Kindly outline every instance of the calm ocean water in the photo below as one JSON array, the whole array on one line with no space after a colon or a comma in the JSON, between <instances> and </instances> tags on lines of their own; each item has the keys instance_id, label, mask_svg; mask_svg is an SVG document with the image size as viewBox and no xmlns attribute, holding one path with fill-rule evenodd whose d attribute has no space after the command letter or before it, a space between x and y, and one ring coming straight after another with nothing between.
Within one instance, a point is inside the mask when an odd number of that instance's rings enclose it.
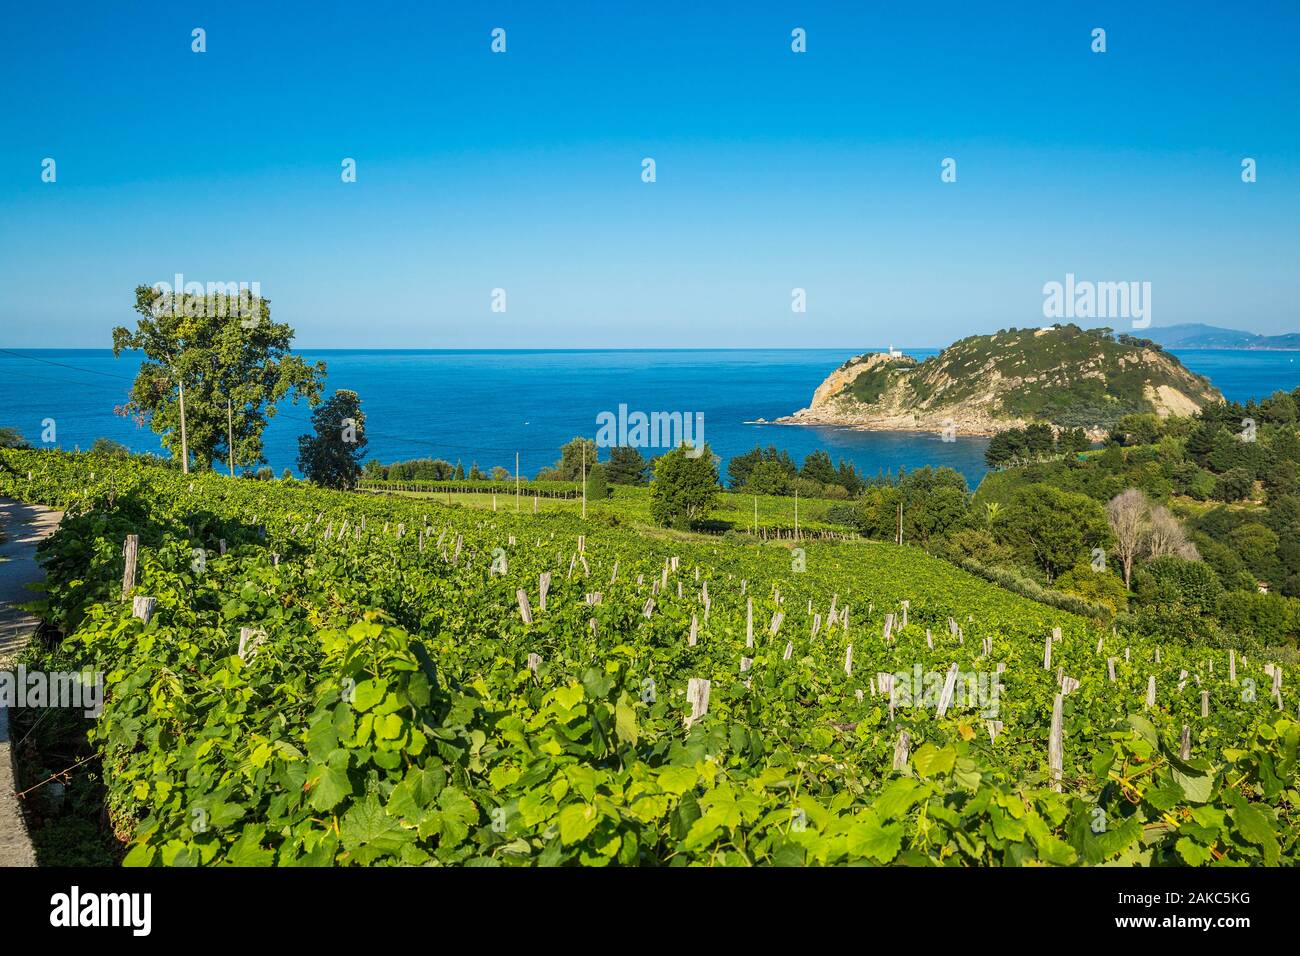
<instances>
[{"instance_id":1,"label":"calm ocean water","mask_svg":"<svg viewBox=\"0 0 1300 956\"><path fill-rule=\"evenodd\" d=\"M875 433L833 428L744 424L758 418L772 419L806 406L823 378L850 356L841 350L523 351L403 351L323 350L303 352L308 361L324 360L328 367L327 392L342 387L359 392L367 418L370 456L384 461L427 456L513 470L516 451L525 475L557 460L561 444L577 435L596 436L596 414L626 404L629 410L703 412L705 439L724 460L762 443L786 449L798 460L817 447L853 463L867 475L930 464L950 466L965 474L973 486L983 476L985 439L963 438L944 443L937 434ZM139 358L114 359L110 350L0 350L0 425L16 427L34 444L40 441L43 419L54 418L60 447L87 447L101 435L139 451L159 451L157 436L112 412L125 401ZM1242 401L1300 385L1300 352L1203 351L1176 352L1189 368L1208 377L1228 398ZM286 467L296 470L297 436L309 430L310 413L303 404L285 407L266 432L265 453L277 474ZM935 350L905 350L921 360Z\"/></svg>"}]
</instances>

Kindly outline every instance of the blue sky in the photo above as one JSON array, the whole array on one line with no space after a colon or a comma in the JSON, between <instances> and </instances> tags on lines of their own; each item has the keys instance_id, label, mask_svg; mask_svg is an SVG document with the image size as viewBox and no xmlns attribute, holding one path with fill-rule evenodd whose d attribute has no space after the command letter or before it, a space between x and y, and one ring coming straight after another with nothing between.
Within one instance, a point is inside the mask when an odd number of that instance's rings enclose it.
<instances>
[{"instance_id":1,"label":"blue sky","mask_svg":"<svg viewBox=\"0 0 1300 956\"><path fill-rule=\"evenodd\" d=\"M1042 323L1042 285L1072 272L1083 279L1151 281L1154 325L1201 321L1269 333L1300 329L1300 106L1300 13L1293 3L1248 8L1218 3L850 4L676 3L133 3L21 4L7 10L0 36L0 346L108 346L110 326L130 321L134 285L164 280L256 281L305 347L806 347L939 346L968 333ZM1241 158L1258 160L1258 183L1241 183ZM808 53L791 53L790 30L806 28ZM807 289L808 312L791 313L791 288ZM358 182L340 182L342 158L357 159ZM1107 53L1090 52L1092 28L1107 29ZM492 28L506 29L507 53L490 53ZM507 313L490 312L492 288L507 290ZM944 157L957 159L957 183L939 181ZM207 30L207 53L191 53L192 28ZM42 158L57 160L57 183L41 183ZM642 157L656 159L657 183L641 182Z\"/></svg>"}]
</instances>

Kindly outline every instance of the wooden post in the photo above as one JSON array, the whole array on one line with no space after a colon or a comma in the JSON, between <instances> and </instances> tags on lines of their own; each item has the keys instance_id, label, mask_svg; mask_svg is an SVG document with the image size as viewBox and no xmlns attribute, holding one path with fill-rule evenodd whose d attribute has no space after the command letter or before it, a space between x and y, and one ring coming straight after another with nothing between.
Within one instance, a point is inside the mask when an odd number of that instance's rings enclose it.
<instances>
[{"instance_id":1,"label":"wooden post","mask_svg":"<svg viewBox=\"0 0 1300 956\"><path fill-rule=\"evenodd\" d=\"M787 661L791 659L793 650L792 641L788 641L783 653L783 657L782 659Z\"/></svg>"},{"instance_id":2,"label":"wooden post","mask_svg":"<svg viewBox=\"0 0 1300 956\"><path fill-rule=\"evenodd\" d=\"M186 422L185 402L183 378L178 378L180 423L182 452L182 466L183 474L188 475L188 448Z\"/></svg>"},{"instance_id":3,"label":"wooden post","mask_svg":"<svg viewBox=\"0 0 1300 956\"><path fill-rule=\"evenodd\" d=\"M273 566L278 566L280 559L280 555L277 553L272 553L270 555Z\"/></svg>"},{"instance_id":4,"label":"wooden post","mask_svg":"<svg viewBox=\"0 0 1300 956\"><path fill-rule=\"evenodd\" d=\"M1148 679L1146 699L1146 706L1149 710L1154 707L1156 702L1156 679L1154 675L1150 675Z\"/></svg>"},{"instance_id":5,"label":"wooden post","mask_svg":"<svg viewBox=\"0 0 1300 956\"><path fill-rule=\"evenodd\" d=\"M139 537L135 534L128 534L125 539L123 551L125 559L124 572L122 586L122 598L127 597L135 585L137 568Z\"/></svg>"},{"instance_id":6,"label":"wooden post","mask_svg":"<svg viewBox=\"0 0 1300 956\"><path fill-rule=\"evenodd\" d=\"M688 682L687 699L691 707L691 713L686 719L685 724L688 729L694 722L707 715L711 683L708 679L690 678Z\"/></svg>"},{"instance_id":7,"label":"wooden post","mask_svg":"<svg viewBox=\"0 0 1300 956\"><path fill-rule=\"evenodd\" d=\"M848 644L846 651L844 665L844 669L847 677L852 678L852 670L853 648L852 644Z\"/></svg>"},{"instance_id":8,"label":"wooden post","mask_svg":"<svg viewBox=\"0 0 1300 956\"><path fill-rule=\"evenodd\" d=\"M1208 718L1209 714L1209 690L1202 690L1201 697L1201 718Z\"/></svg>"},{"instance_id":9,"label":"wooden post","mask_svg":"<svg viewBox=\"0 0 1300 956\"><path fill-rule=\"evenodd\" d=\"M948 672L941 692L936 711L936 718L942 718L951 704L958 670L958 663L953 663Z\"/></svg>"},{"instance_id":10,"label":"wooden post","mask_svg":"<svg viewBox=\"0 0 1300 956\"><path fill-rule=\"evenodd\" d=\"M527 669L537 678L539 670L541 662L541 656L535 653L529 653L527 656Z\"/></svg>"},{"instance_id":11,"label":"wooden post","mask_svg":"<svg viewBox=\"0 0 1300 956\"><path fill-rule=\"evenodd\" d=\"M1229 679L1231 684L1237 684L1236 673L1236 666L1235 649L1229 649Z\"/></svg>"},{"instance_id":12,"label":"wooden post","mask_svg":"<svg viewBox=\"0 0 1300 956\"><path fill-rule=\"evenodd\" d=\"M884 642L889 643L891 639L894 621L894 614L887 613L884 620L883 635Z\"/></svg>"},{"instance_id":13,"label":"wooden post","mask_svg":"<svg viewBox=\"0 0 1300 956\"><path fill-rule=\"evenodd\" d=\"M746 647L751 649L754 645L753 632L753 604L752 597L747 598L746 627Z\"/></svg>"},{"instance_id":14,"label":"wooden post","mask_svg":"<svg viewBox=\"0 0 1300 956\"><path fill-rule=\"evenodd\" d=\"M698 623L696 615L692 613L691 620L690 630L688 638L688 646L693 647L697 645Z\"/></svg>"},{"instance_id":15,"label":"wooden post","mask_svg":"<svg viewBox=\"0 0 1300 956\"><path fill-rule=\"evenodd\" d=\"M902 771L906 766L909 755L911 738L909 733L905 730L900 732L895 748L892 763L892 770L897 771Z\"/></svg>"},{"instance_id":16,"label":"wooden post","mask_svg":"<svg viewBox=\"0 0 1300 956\"><path fill-rule=\"evenodd\" d=\"M248 661L257 647L261 645L265 639L265 634L249 627L241 627L238 649L238 655L241 660Z\"/></svg>"},{"instance_id":17,"label":"wooden post","mask_svg":"<svg viewBox=\"0 0 1300 956\"><path fill-rule=\"evenodd\" d=\"M1045 641L1043 664L1044 670L1050 670L1051 666L1052 652L1052 638L1049 633Z\"/></svg>"},{"instance_id":18,"label":"wooden post","mask_svg":"<svg viewBox=\"0 0 1300 956\"><path fill-rule=\"evenodd\" d=\"M1057 792L1062 791L1063 757L1062 730L1062 715L1063 695L1057 694L1054 699L1049 742L1049 771L1052 782L1052 789Z\"/></svg>"},{"instance_id":19,"label":"wooden post","mask_svg":"<svg viewBox=\"0 0 1300 956\"><path fill-rule=\"evenodd\" d=\"M1116 682L1115 661L1115 657L1107 657L1108 677L1110 682Z\"/></svg>"},{"instance_id":20,"label":"wooden post","mask_svg":"<svg viewBox=\"0 0 1300 956\"><path fill-rule=\"evenodd\" d=\"M521 618L524 624L529 625L533 624L533 618L527 593L522 589L517 589L516 596Z\"/></svg>"},{"instance_id":21,"label":"wooden post","mask_svg":"<svg viewBox=\"0 0 1300 956\"><path fill-rule=\"evenodd\" d=\"M223 538L219 540L219 554L223 556L226 554L227 550L226 540Z\"/></svg>"},{"instance_id":22,"label":"wooden post","mask_svg":"<svg viewBox=\"0 0 1300 956\"><path fill-rule=\"evenodd\" d=\"M132 616L143 621L145 625L149 624L156 608L156 598L137 595L132 598Z\"/></svg>"},{"instance_id":23,"label":"wooden post","mask_svg":"<svg viewBox=\"0 0 1300 956\"><path fill-rule=\"evenodd\" d=\"M1185 761L1190 759L1190 729L1188 725L1184 724L1182 728L1179 752L1180 759Z\"/></svg>"}]
</instances>

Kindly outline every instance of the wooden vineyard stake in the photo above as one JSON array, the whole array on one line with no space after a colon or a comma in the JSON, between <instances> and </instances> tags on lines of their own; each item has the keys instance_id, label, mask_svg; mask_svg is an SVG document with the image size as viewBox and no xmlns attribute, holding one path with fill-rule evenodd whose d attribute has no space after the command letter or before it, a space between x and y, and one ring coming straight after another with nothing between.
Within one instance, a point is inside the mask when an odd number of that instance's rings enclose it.
<instances>
[{"instance_id":1,"label":"wooden vineyard stake","mask_svg":"<svg viewBox=\"0 0 1300 956\"><path fill-rule=\"evenodd\" d=\"M686 719L685 723L687 728L707 714L709 701L711 683L708 679L690 678L688 682L687 699L691 707L691 713Z\"/></svg>"},{"instance_id":2,"label":"wooden vineyard stake","mask_svg":"<svg viewBox=\"0 0 1300 956\"><path fill-rule=\"evenodd\" d=\"M272 553L270 554L272 565L273 567L279 565L280 559L280 555L277 553Z\"/></svg>"},{"instance_id":3,"label":"wooden vineyard stake","mask_svg":"<svg viewBox=\"0 0 1300 956\"><path fill-rule=\"evenodd\" d=\"M832 623L836 616L836 611L838 599L838 594L836 591L833 595L828 614L828 626Z\"/></svg>"},{"instance_id":4,"label":"wooden vineyard stake","mask_svg":"<svg viewBox=\"0 0 1300 956\"><path fill-rule=\"evenodd\" d=\"M683 600L683 590L682 583L679 579L676 583L677 585L677 596L678 600Z\"/></svg>"},{"instance_id":5,"label":"wooden vineyard stake","mask_svg":"<svg viewBox=\"0 0 1300 956\"><path fill-rule=\"evenodd\" d=\"M128 534L125 539L123 550L125 561L122 588L122 597L126 598L135 586L137 567L139 539L137 534Z\"/></svg>"},{"instance_id":6,"label":"wooden vineyard stake","mask_svg":"<svg viewBox=\"0 0 1300 956\"><path fill-rule=\"evenodd\" d=\"M1156 702L1156 676L1150 675L1148 679L1146 699L1146 706L1149 710L1154 707Z\"/></svg>"},{"instance_id":7,"label":"wooden vineyard stake","mask_svg":"<svg viewBox=\"0 0 1300 956\"><path fill-rule=\"evenodd\" d=\"M842 624L842 629L845 634L847 634L849 627L849 605L845 605L841 611L840 616L840 620Z\"/></svg>"},{"instance_id":8,"label":"wooden vineyard stake","mask_svg":"<svg viewBox=\"0 0 1300 956\"><path fill-rule=\"evenodd\" d=\"M1179 682L1176 689L1180 692L1184 689L1187 682L1188 671L1184 669L1180 671L1179 678Z\"/></svg>"},{"instance_id":9,"label":"wooden vineyard stake","mask_svg":"<svg viewBox=\"0 0 1300 956\"><path fill-rule=\"evenodd\" d=\"M1061 684L1062 695L1067 696L1079 687L1080 683L1077 679L1067 676L1063 676Z\"/></svg>"},{"instance_id":10,"label":"wooden vineyard stake","mask_svg":"<svg viewBox=\"0 0 1300 956\"><path fill-rule=\"evenodd\" d=\"M614 564L613 569L610 580L610 586L613 587L616 582L618 573L618 561L617 558Z\"/></svg>"},{"instance_id":11,"label":"wooden vineyard stake","mask_svg":"<svg viewBox=\"0 0 1300 956\"><path fill-rule=\"evenodd\" d=\"M1117 660L1113 657L1108 657L1107 659L1108 677L1110 682L1116 682L1115 662Z\"/></svg>"},{"instance_id":12,"label":"wooden vineyard stake","mask_svg":"<svg viewBox=\"0 0 1300 956\"><path fill-rule=\"evenodd\" d=\"M926 632L926 637L927 647L933 651L933 641L931 631L927 627Z\"/></svg>"},{"instance_id":13,"label":"wooden vineyard stake","mask_svg":"<svg viewBox=\"0 0 1300 956\"><path fill-rule=\"evenodd\" d=\"M539 609L546 612L547 606L547 597L551 583L551 572L542 572L539 576Z\"/></svg>"},{"instance_id":14,"label":"wooden vineyard stake","mask_svg":"<svg viewBox=\"0 0 1300 956\"><path fill-rule=\"evenodd\" d=\"M783 654L783 660L787 661L791 659L793 651L793 646L792 641L788 641Z\"/></svg>"},{"instance_id":15,"label":"wooden vineyard stake","mask_svg":"<svg viewBox=\"0 0 1300 956\"><path fill-rule=\"evenodd\" d=\"M248 627L241 627L240 634L238 652L240 659L246 662L251 659L254 652L265 640L265 634Z\"/></svg>"},{"instance_id":16,"label":"wooden vineyard stake","mask_svg":"<svg viewBox=\"0 0 1300 956\"><path fill-rule=\"evenodd\" d=\"M1202 690L1201 695L1201 718L1208 718L1209 714L1209 690Z\"/></svg>"},{"instance_id":17,"label":"wooden vineyard stake","mask_svg":"<svg viewBox=\"0 0 1300 956\"><path fill-rule=\"evenodd\" d=\"M753 663L753 659L748 657L742 657L740 660L740 673L747 673L752 667Z\"/></svg>"},{"instance_id":18,"label":"wooden vineyard stake","mask_svg":"<svg viewBox=\"0 0 1300 956\"><path fill-rule=\"evenodd\" d=\"M456 537L452 562L454 564L458 564L459 559L462 549L463 543L463 539L462 535L458 533Z\"/></svg>"},{"instance_id":19,"label":"wooden vineyard stake","mask_svg":"<svg viewBox=\"0 0 1300 956\"><path fill-rule=\"evenodd\" d=\"M535 493L533 500L533 513L534 515L538 514L538 497Z\"/></svg>"},{"instance_id":20,"label":"wooden vineyard stake","mask_svg":"<svg viewBox=\"0 0 1300 956\"><path fill-rule=\"evenodd\" d=\"M746 621L746 647L751 649L754 645L753 630L753 603L752 598L747 598Z\"/></svg>"},{"instance_id":21,"label":"wooden vineyard stake","mask_svg":"<svg viewBox=\"0 0 1300 956\"><path fill-rule=\"evenodd\" d=\"M1099 656L1102 652L1103 644L1103 638L1099 636L1098 640L1095 653Z\"/></svg>"},{"instance_id":22,"label":"wooden vineyard stake","mask_svg":"<svg viewBox=\"0 0 1300 956\"><path fill-rule=\"evenodd\" d=\"M227 551L226 540L223 538L219 540L219 554L222 556L226 555Z\"/></svg>"},{"instance_id":23,"label":"wooden vineyard stake","mask_svg":"<svg viewBox=\"0 0 1300 956\"><path fill-rule=\"evenodd\" d=\"M852 644L849 644L846 649L844 665L844 670L847 677L852 678L852 670L853 648Z\"/></svg>"},{"instance_id":24,"label":"wooden vineyard stake","mask_svg":"<svg viewBox=\"0 0 1300 956\"><path fill-rule=\"evenodd\" d=\"M991 743L995 742L997 737L1003 729L1003 722L999 720L988 720L986 723Z\"/></svg>"},{"instance_id":25,"label":"wooden vineyard stake","mask_svg":"<svg viewBox=\"0 0 1300 956\"><path fill-rule=\"evenodd\" d=\"M1236 673L1236 668L1235 649L1229 649L1229 679L1231 684L1237 684Z\"/></svg>"},{"instance_id":26,"label":"wooden vineyard stake","mask_svg":"<svg viewBox=\"0 0 1300 956\"><path fill-rule=\"evenodd\" d=\"M774 636L779 632L784 616L784 612L778 611L773 616L770 625L770 635Z\"/></svg>"},{"instance_id":27,"label":"wooden vineyard stake","mask_svg":"<svg viewBox=\"0 0 1300 956\"><path fill-rule=\"evenodd\" d=\"M900 628L905 629L908 625L908 612L910 605L910 600L903 600L900 602L902 611Z\"/></svg>"},{"instance_id":28,"label":"wooden vineyard stake","mask_svg":"<svg viewBox=\"0 0 1300 956\"><path fill-rule=\"evenodd\" d=\"M525 625L530 625L534 622L528 596L526 592L522 589L517 589L516 596L520 614L522 620Z\"/></svg>"},{"instance_id":29,"label":"wooden vineyard stake","mask_svg":"<svg viewBox=\"0 0 1300 956\"><path fill-rule=\"evenodd\" d=\"M982 640L983 651L981 656L987 656L991 654L993 641L992 637L987 637Z\"/></svg>"},{"instance_id":30,"label":"wooden vineyard stake","mask_svg":"<svg viewBox=\"0 0 1300 956\"><path fill-rule=\"evenodd\" d=\"M1052 657L1052 638L1049 634L1045 641L1044 650L1043 666L1044 670L1050 670Z\"/></svg>"},{"instance_id":31,"label":"wooden vineyard stake","mask_svg":"<svg viewBox=\"0 0 1300 956\"><path fill-rule=\"evenodd\" d=\"M688 638L688 646L693 647L697 645L698 623L696 615L692 614L691 621L690 630Z\"/></svg>"},{"instance_id":32,"label":"wooden vineyard stake","mask_svg":"<svg viewBox=\"0 0 1300 956\"><path fill-rule=\"evenodd\" d=\"M909 733L905 730L900 732L895 748L893 757L892 768L895 771L902 771L906 766L909 757L911 737Z\"/></svg>"},{"instance_id":33,"label":"wooden vineyard stake","mask_svg":"<svg viewBox=\"0 0 1300 956\"><path fill-rule=\"evenodd\" d=\"M132 598L132 616L143 621L145 625L149 624L154 613L157 603L156 598L137 595Z\"/></svg>"},{"instance_id":34,"label":"wooden vineyard stake","mask_svg":"<svg viewBox=\"0 0 1300 956\"><path fill-rule=\"evenodd\" d=\"M884 617L883 638L885 643L890 643L894 622L894 614L888 613Z\"/></svg>"},{"instance_id":35,"label":"wooden vineyard stake","mask_svg":"<svg viewBox=\"0 0 1300 956\"><path fill-rule=\"evenodd\" d=\"M1190 759L1190 727L1184 723L1182 728L1180 741L1179 754L1181 760L1185 761Z\"/></svg>"},{"instance_id":36,"label":"wooden vineyard stake","mask_svg":"<svg viewBox=\"0 0 1300 956\"><path fill-rule=\"evenodd\" d=\"M1003 662L999 662L996 667L995 672L996 674L1001 675L1005 670L1006 664Z\"/></svg>"},{"instance_id":37,"label":"wooden vineyard stake","mask_svg":"<svg viewBox=\"0 0 1300 956\"><path fill-rule=\"evenodd\" d=\"M819 632L821 627L821 616L819 613L814 616L811 627L811 634L810 636L815 638Z\"/></svg>"},{"instance_id":38,"label":"wooden vineyard stake","mask_svg":"<svg viewBox=\"0 0 1300 956\"><path fill-rule=\"evenodd\" d=\"M950 632L950 636L957 637L959 626L955 618L949 617L948 622Z\"/></svg>"},{"instance_id":39,"label":"wooden vineyard stake","mask_svg":"<svg viewBox=\"0 0 1300 956\"><path fill-rule=\"evenodd\" d=\"M1052 641L1060 641L1062 638L1062 630L1059 626L1055 626L1052 630Z\"/></svg>"},{"instance_id":40,"label":"wooden vineyard stake","mask_svg":"<svg viewBox=\"0 0 1300 956\"><path fill-rule=\"evenodd\" d=\"M1126 646L1125 651L1125 659L1126 663L1130 663L1130 648Z\"/></svg>"},{"instance_id":41,"label":"wooden vineyard stake","mask_svg":"<svg viewBox=\"0 0 1300 956\"><path fill-rule=\"evenodd\" d=\"M1063 695L1057 694L1054 699L1049 742L1049 771L1052 782L1051 786L1054 791L1061 792L1062 787L1063 759L1062 728L1062 715Z\"/></svg>"},{"instance_id":42,"label":"wooden vineyard stake","mask_svg":"<svg viewBox=\"0 0 1300 956\"><path fill-rule=\"evenodd\" d=\"M536 678L538 675L542 658L536 653L529 653L527 656L527 668Z\"/></svg>"},{"instance_id":43,"label":"wooden vineyard stake","mask_svg":"<svg viewBox=\"0 0 1300 956\"><path fill-rule=\"evenodd\" d=\"M652 596L646 600L642 613L644 618L649 619L655 607L655 602Z\"/></svg>"},{"instance_id":44,"label":"wooden vineyard stake","mask_svg":"<svg viewBox=\"0 0 1300 956\"><path fill-rule=\"evenodd\" d=\"M936 718L942 718L951 704L958 672L958 663L953 663L948 672L941 693L936 710Z\"/></svg>"},{"instance_id":45,"label":"wooden vineyard stake","mask_svg":"<svg viewBox=\"0 0 1300 956\"><path fill-rule=\"evenodd\" d=\"M1154 660L1156 664L1161 663L1160 649L1157 645L1154 652Z\"/></svg>"}]
</instances>

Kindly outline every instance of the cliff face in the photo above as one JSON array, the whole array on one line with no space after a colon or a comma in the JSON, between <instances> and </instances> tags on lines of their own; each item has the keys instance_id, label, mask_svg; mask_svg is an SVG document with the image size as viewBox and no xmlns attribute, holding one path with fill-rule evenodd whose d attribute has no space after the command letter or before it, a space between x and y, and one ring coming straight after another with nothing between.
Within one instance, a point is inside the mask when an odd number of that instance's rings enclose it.
<instances>
[{"instance_id":1,"label":"cliff face","mask_svg":"<svg viewBox=\"0 0 1300 956\"><path fill-rule=\"evenodd\" d=\"M1112 338L1107 330L1086 330L1072 325L1033 330L1011 330L963 339L924 362L885 353L863 354L838 367L815 391L810 406L777 421L793 424L836 424L878 430L953 431L958 434L990 434L1011 427L1042 421L1059 427L1082 427L1097 438L1124 414L1187 415L1222 396L1207 380L1190 372L1174 357L1145 341L1124 336Z\"/></svg>"}]
</instances>

